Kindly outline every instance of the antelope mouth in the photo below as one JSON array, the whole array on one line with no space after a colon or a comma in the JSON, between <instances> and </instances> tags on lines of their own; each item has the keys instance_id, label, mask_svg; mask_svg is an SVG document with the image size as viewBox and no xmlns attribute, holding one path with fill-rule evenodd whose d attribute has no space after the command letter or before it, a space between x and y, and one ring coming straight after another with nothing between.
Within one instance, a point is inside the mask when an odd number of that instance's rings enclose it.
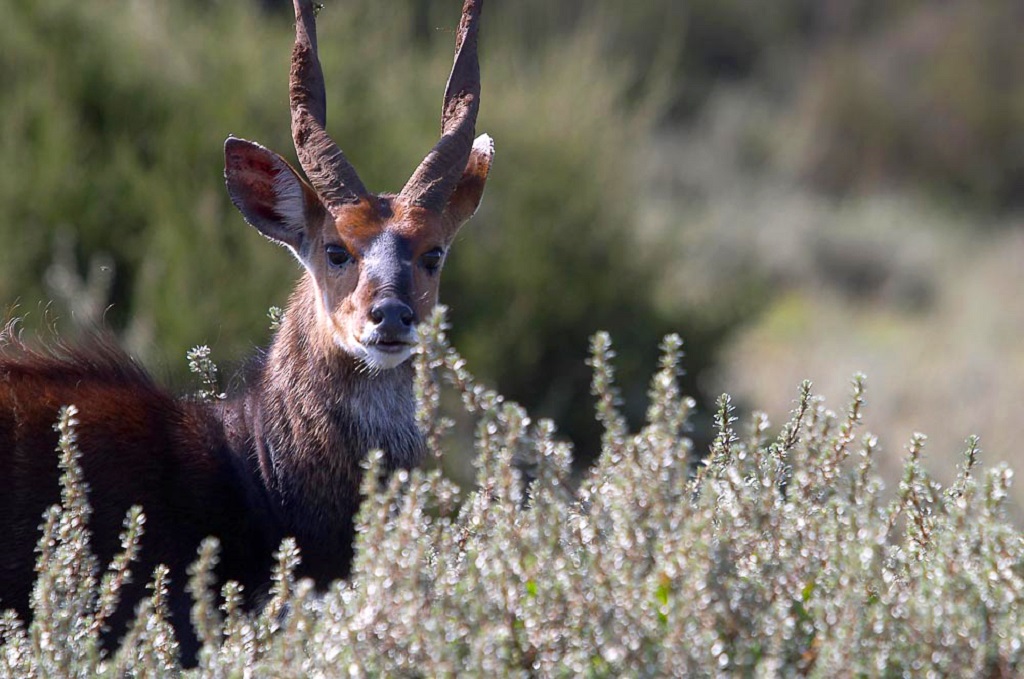
<instances>
[{"instance_id":1,"label":"antelope mouth","mask_svg":"<svg viewBox=\"0 0 1024 679\"><path fill-rule=\"evenodd\" d=\"M363 360L369 367L381 370L386 370L394 368L403 363L414 354L417 339L416 332L400 336L383 336L378 333L374 333L359 343Z\"/></svg>"},{"instance_id":2,"label":"antelope mouth","mask_svg":"<svg viewBox=\"0 0 1024 679\"><path fill-rule=\"evenodd\" d=\"M388 353L399 353L403 351L410 350L415 346L418 340L418 334L414 325L401 331L395 331L390 329L374 328L363 334L360 343L367 349L372 349Z\"/></svg>"},{"instance_id":3,"label":"antelope mouth","mask_svg":"<svg viewBox=\"0 0 1024 679\"><path fill-rule=\"evenodd\" d=\"M411 350L414 345L412 342L403 340L379 340L377 341L369 342L365 344L366 348L376 350L388 354L397 354Z\"/></svg>"}]
</instances>

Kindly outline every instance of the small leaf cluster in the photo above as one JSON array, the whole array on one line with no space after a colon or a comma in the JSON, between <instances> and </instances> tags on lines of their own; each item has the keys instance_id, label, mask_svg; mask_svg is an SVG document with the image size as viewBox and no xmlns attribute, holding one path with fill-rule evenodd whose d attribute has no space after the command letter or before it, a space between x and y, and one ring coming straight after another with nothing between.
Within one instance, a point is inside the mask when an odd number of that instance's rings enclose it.
<instances>
[{"instance_id":1,"label":"small leaf cluster","mask_svg":"<svg viewBox=\"0 0 1024 679\"><path fill-rule=\"evenodd\" d=\"M218 384L218 367L211 357L211 349L206 345L200 345L189 350L186 355L190 372L200 380L201 386L195 397L202 401L222 400L226 398L226 394L220 391ZM271 316L272 325L277 321Z\"/></svg>"}]
</instances>

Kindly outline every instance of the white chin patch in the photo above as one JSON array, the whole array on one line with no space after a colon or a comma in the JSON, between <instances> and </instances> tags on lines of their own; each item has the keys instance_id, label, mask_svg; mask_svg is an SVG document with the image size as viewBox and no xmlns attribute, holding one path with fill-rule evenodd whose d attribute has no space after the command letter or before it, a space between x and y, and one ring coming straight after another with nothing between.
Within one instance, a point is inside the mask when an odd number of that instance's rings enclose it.
<instances>
[{"instance_id":1,"label":"white chin patch","mask_svg":"<svg viewBox=\"0 0 1024 679\"><path fill-rule=\"evenodd\" d=\"M388 370L396 367L408 359L413 354L413 346L409 345L404 345L400 350L381 350L371 346L363 346L362 348L364 353L361 359L370 367L379 370Z\"/></svg>"},{"instance_id":2,"label":"white chin patch","mask_svg":"<svg viewBox=\"0 0 1024 679\"><path fill-rule=\"evenodd\" d=\"M416 343L418 339L416 331L414 327L407 340L409 344L395 344L378 346L371 342L356 340L345 342L339 334L335 336L336 343L342 350L360 360L367 368L377 371L389 370L397 367L410 358L416 349Z\"/></svg>"},{"instance_id":3,"label":"white chin patch","mask_svg":"<svg viewBox=\"0 0 1024 679\"><path fill-rule=\"evenodd\" d=\"M352 345L348 345L338 340L338 344L345 352L354 356L365 364L370 369L379 371L392 369L402 364L413 354L414 345L404 345L399 348L380 349L373 346L357 342Z\"/></svg>"}]
</instances>

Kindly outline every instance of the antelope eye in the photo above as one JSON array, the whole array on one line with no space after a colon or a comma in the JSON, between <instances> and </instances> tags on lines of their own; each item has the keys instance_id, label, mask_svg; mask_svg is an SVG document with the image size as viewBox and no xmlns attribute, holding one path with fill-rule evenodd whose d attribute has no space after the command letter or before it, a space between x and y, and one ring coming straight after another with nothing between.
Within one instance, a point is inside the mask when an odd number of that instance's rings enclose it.
<instances>
[{"instance_id":1,"label":"antelope eye","mask_svg":"<svg viewBox=\"0 0 1024 679\"><path fill-rule=\"evenodd\" d=\"M444 255L444 250L440 248L436 248L425 253L421 257L421 264L430 272L436 272L440 267L443 261Z\"/></svg>"},{"instance_id":2,"label":"antelope eye","mask_svg":"<svg viewBox=\"0 0 1024 679\"><path fill-rule=\"evenodd\" d=\"M339 268L350 262L353 259L350 253L342 246L333 244L326 246L326 253L329 264L334 267Z\"/></svg>"}]
</instances>

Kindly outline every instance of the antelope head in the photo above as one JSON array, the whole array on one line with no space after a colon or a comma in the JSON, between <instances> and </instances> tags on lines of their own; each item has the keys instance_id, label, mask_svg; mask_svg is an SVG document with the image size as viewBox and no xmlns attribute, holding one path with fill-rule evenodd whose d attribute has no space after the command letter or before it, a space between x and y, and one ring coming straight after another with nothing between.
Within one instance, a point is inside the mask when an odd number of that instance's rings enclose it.
<instances>
[{"instance_id":1,"label":"antelope head","mask_svg":"<svg viewBox=\"0 0 1024 679\"><path fill-rule=\"evenodd\" d=\"M326 133L326 94L319 57L312 0L295 0L296 32L290 75L291 130L296 152L308 183L281 156L253 142L231 137L225 143L225 177L229 195L248 223L270 239L289 248L305 268L316 290L317 319L338 348L374 369L392 369L407 360L417 340L416 326L437 302L440 272L457 230L477 209L494 154L493 141L486 134L474 139L480 92L477 38L482 0L465 0L457 37L454 63L444 95L440 139L398 194L369 193L337 144Z\"/></svg>"}]
</instances>

